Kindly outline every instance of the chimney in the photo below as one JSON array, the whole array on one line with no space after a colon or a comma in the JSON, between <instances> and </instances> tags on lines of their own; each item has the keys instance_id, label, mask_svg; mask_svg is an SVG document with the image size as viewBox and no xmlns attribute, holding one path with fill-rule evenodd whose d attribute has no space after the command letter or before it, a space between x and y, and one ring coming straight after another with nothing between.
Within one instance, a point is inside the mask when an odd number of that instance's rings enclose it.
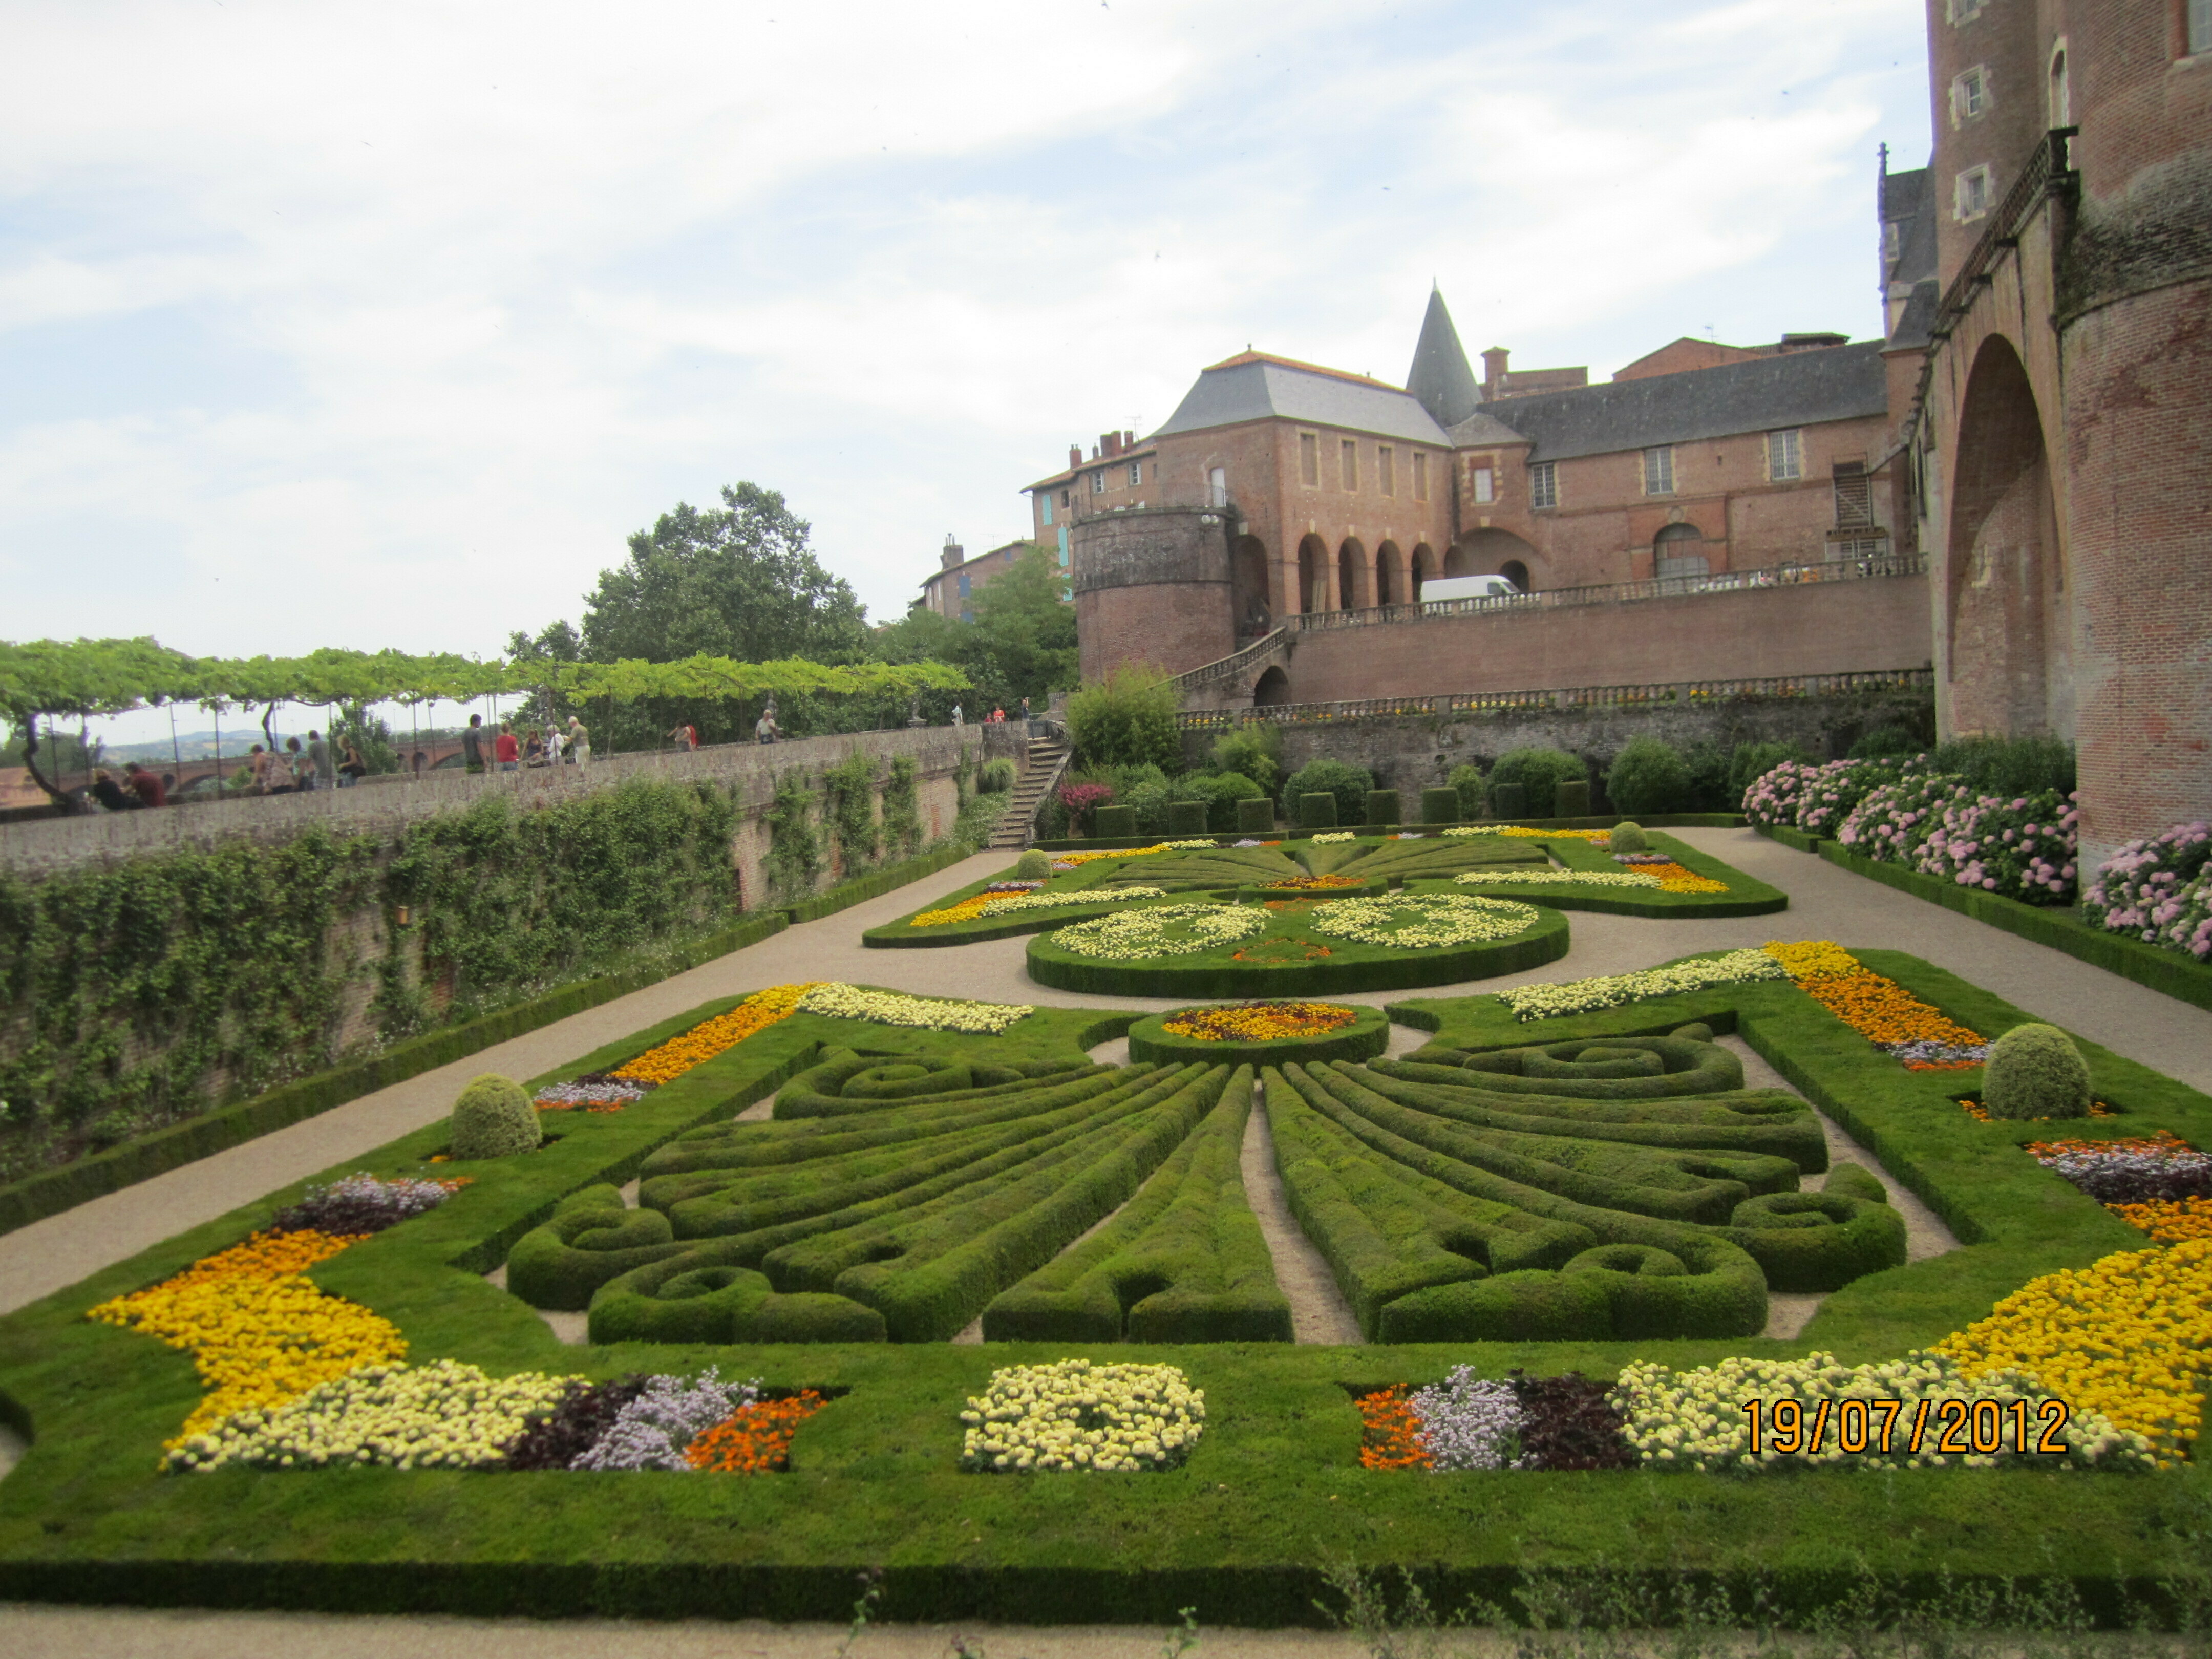
<instances>
[{"instance_id":1,"label":"chimney","mask_svg":"<svg viewBox=\"0 0 2212 1659\"><path fill-rule=\"evenodd\" d=\"M1125 429L1122 434L1122 446L1125 450L1133 447L1134 437L1133 431Z\"/></svg>"},{"instance_id":2,"label":"chimney","mask_svg":"<svg viewBox=\"0 0 2212 1659\"><path fill-rule=\"evenodd\" d=\"M1486 398L1494 397L1506 380L1510 351L1506 348L1493 347L1480 353L1485 367L1485 378L1483 388Z\"/></svg>"},{"instance_id":3,"label":"chimney","mask_svg":"<svg viewBox=\"0 0 2212 1659\"><path fill-rule=\"evenodd\" d=\"M1072 470L1080 467L1083 459L1080 445L1072 444L1070 447L1070 466Z\"/></svg>"},{"instance_id":4,"label":"chimney","mask_svg":"<svg viewBox=\"0 0 2212 1659\"><path fill-rule=\"evenodd\" d=\"M1119 434L1111 432L1101 434L1099 453L1103 458L1110 459L1119 453L1121 447L1121 438Z\"/></svg>"},{"instance_id":5,"label":"chimney","mask_svg":"<svg viewBox=\"0 0 2212 1659\"><path fill-rule=\"evenodd\" d=\"M941 553L941 569L952 570L964 561L964 550L962 546L955 542L949 532Z\"/></svg>"}]
</instances>

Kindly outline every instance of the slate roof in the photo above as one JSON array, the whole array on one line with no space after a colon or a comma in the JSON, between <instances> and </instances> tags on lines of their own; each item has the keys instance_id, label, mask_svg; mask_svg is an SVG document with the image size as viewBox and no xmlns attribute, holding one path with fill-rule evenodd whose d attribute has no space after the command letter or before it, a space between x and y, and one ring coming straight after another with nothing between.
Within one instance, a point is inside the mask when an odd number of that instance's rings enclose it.
<instances>
[{"instance_id":1,"label":"slate roof","mask_svg":"<svg viewBox=\"0 0 2212 1659\"><path fill-rule=\"evenodd\" d=\"M1554 460L1884 414L1888 409L1881 341L1869 341L1685 372L1492 402L1479 410L1531 441L1530 461Z\"/></svg>"},{"instance_id":2,"label":"slate roof","mask_svg":"<svg viewBox=\"0 0 2212 1659\"><path fill-rule=\"evenodd\" d=\"M1439 426L1449 428L1472 415L1480 400L1480 392L1439 290L1433 288L1406 383L1407 392L1419 401Z\"/></svg>"},{"instance_id":3,"label":"slate roof","mask_svg":"<svg viewBox=\"0 0 2212 1659\"><path fill-rule=\"evenodd\" d=\"M1449 442L1441 426L1413 396L1376 380L1255 353L1246 353L1205 369L1166 422L1146 440L1273 416L1444 447Z\"/></svg>"},{"instance_id":4,"label":"slate roof","mask_svg":"<svg viewBox=\"0 0 2212 1659\"><path fill-rule=\"evenodd\" d=\"M1465 419L1450 426L1448 434L1454 446L1462 448L1526 444L1529 441L1494 416L1478 410Z\"/></svg>"}]
</instances>

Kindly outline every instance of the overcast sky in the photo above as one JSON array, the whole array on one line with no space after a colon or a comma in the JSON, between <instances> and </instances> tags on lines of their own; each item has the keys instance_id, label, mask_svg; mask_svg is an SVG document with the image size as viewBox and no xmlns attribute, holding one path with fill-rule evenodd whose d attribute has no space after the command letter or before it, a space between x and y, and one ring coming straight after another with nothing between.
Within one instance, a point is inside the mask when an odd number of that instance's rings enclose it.
<instances>
[{"instance_id":1,"label":"overcast sky","mask_svg":"<svg viewBox=\"0 0 2212 1659\"><path fill-rule=\"evenodd\" d=\"M744 478L781 489L878 620L901 614L950 530L974 552L1027 532L1024 486L1106 428L1158 425L1204 365L1250 346L1402 382L1431 278L1440 283L1469 352L1504 343L1522 368L1588 362L1595 378L1683 333L1750 343L1800 329L1876 333L1875 145L1920 165L1929 138L1922 0L1467 0L1390 7L1287 0L1014 0L1013 3L378 4L7 0L0 106L0 638L149 634L192 653L299 653L322 645L498 653L509 630L580 616L582 592L659 512Z\"/></svg>"}]
</instances>

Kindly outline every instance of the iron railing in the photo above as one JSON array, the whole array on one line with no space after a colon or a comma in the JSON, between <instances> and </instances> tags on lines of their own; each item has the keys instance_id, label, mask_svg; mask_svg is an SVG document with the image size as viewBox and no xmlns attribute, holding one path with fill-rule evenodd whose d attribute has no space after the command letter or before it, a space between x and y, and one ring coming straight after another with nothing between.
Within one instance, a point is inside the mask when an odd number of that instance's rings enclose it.
<instances>
[{"instance_id":1,"label":"iron railing","mask_svg":"<svg viewBox=\"0 0 2212 1659\"><path fill-rule=\"evenodd\" d=\"M1917 669L1558 689L1510 690L1190 711L1179 714L1179 724L1185 730L1229 729L1247 723L1313 724L1376 718L1414 717L1629 705L1693 704L1736 700L1809 697L1874 691L1934 690L1933 669Z\"/></svg>"}]
</instances>

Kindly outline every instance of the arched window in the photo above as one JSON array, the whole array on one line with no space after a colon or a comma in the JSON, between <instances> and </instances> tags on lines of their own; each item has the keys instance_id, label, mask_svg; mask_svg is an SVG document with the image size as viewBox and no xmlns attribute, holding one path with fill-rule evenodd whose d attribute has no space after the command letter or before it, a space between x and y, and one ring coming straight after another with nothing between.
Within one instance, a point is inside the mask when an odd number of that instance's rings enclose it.
<instances>
[{"instance_id":1,"label":"arched window","mask_svg":"<svg viewBox=\"0 0 2212 1659\"><path fill-rule=\"evenodd\" d=\"M2052 128L2070 126L2070 90L2069 80L2067 48L2062 41L2052 52L2050 68L2049 121Z\"/></svg>"},{"instance_id":2,"label":"arched window","mask_svg":"<svg viewBox=\"0 0 2212 1659\"><path fill-rule=\"evenodd\" d=\"M1530 580L1527 566L1519 560L1509 560L1501 568L1499 572L1519 592L1530 592Z\"/></svg>"},{"instance_id":3,"label":"arched window","mask_svg":"<svg viewBox=\"0 0 2212 1659\"><path fill-rule=\"evenodd\" d=\"M1686 524L1673 524L1661 530L1655 542L1656 573L1661 578L1700 575L1709 573L1710 563L1703 550L1703 535L1695 526Z\"/></svg>"}]
</instances>

